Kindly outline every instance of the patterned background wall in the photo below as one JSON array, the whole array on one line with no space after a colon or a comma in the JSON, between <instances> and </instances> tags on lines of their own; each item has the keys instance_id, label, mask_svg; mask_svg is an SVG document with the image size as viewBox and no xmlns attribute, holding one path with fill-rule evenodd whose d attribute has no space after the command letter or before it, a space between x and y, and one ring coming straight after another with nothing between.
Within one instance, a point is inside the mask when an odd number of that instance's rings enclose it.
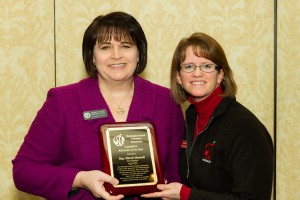
<instances>
[{"instance_id":1,"label":"patterned background wall","mask_svg":"<svg viewBox=\"0 0 300 200\"><path fill-rule=\"evenodd\" d=\"M0 199L41 199L19 191L15 187L12 180L12 166L11 162L20 146L37 111L45 100L47 91L52 87L76 82L86 76L81 57L81 45L83 32L92 20L99 15L118 10L127 12L135 16L142 25L149 43L149 64L142 76L161 85L169 87L169 74L172 55L176 45L181 38L187 36L196 31L208 33L220 42L226 53L239 87L237 99L257 115L273 136L274 129L274 29L274 0L229 0L225 1L185 0L79 0L0 0L0 114ZM296 0L278 0L278 85L277 110L277 172L276 193L277 199L289 200L296 199L300 196L299 185L300 187L300 153L299 149L300 137L300 126L297 119L297 115L300 111L300 95L298 90L299 84L298 79L300 71L296 64L300 62L300 2Z\"/></svg>"},{"instance_id":2,"label":"patterned background wall","mask_svg":"<svg viewBox=\"0 0 300 200\"><path fill-rule=\"evenodd\" d=\"M278 83L277 81L278 87L277 133L277 172L276 176L277 180L277 195L279 200L295 200L300 198L300 191L299 189L300 183L300 126L299 120L300 106L300 92L298 88L300 85L298 79L300 76L300 71L297 66L300 61L300 1L296 0L288 1L280 0L278 4Z\"/></svg>"}]
</instances>

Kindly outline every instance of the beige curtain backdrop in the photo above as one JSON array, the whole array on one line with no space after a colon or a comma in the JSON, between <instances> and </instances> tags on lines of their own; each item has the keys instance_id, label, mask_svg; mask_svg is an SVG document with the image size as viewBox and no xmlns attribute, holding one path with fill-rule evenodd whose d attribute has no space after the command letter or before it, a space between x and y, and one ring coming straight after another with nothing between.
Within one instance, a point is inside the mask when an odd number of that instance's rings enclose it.
<instances>
[{"instance_id":1,"label":"beige curtain backdrop","mask_svg":"<svg viewBox=\"0 0 300 200\"><path fill-rule=\"evenodd\" d=\"M11 161L16 154L33 119L45 100L47 92L50 88L76 82L86 76L81 56L81 45L83 33L89 24L96 16L113 11L125 11L136 17L144 29L149 45L149 63L142 76L156 83L168 87L170 83L169 78L170 65L173 52L179 40L197 31L205 32L219 41L224 48L231 66L235 74L235 78L239 87L237 99L254 113L266 126L273 138L274 126L277 130L276 185L276 196L278 200L294 200L300 197L300 172L300 126L297 117L300 110L300 95L298 90L299 84L300 70L297 66L300 61L300 0L278 0L278 52L277 64L278 68L277 85L277 120L274 121L274 48L274 0L217 0L213 1L197 0L72 0L0 0L0 114L0 199L16 200L20 199L43 199L19 191L15 188L12 178L12 166Z\"/></svg>"}]
</instances>

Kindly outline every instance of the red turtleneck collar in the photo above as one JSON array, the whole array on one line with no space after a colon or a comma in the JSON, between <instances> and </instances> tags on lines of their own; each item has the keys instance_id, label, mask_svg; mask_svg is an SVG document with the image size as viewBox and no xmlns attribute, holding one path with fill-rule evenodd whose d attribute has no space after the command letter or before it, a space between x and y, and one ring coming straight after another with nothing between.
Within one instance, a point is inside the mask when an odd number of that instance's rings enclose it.
<instances>
[{"instance_id":1,"label":"red turtleneck collar","mask_svg":"<svg viewBox=\"0 0 300 200\"><path fill-rule=\"evenodd\" d=\"M188 101L195 106L195 107L197 114L197 121L195 127L195 134L194 136L198 135L201 131L203 131L209 119L213 113L218 104L221 102L223 92L220 86L219 86L206 98L198 102L192 101L194 100L190 97L188 97Z\"/></svg>"}]
</instances>

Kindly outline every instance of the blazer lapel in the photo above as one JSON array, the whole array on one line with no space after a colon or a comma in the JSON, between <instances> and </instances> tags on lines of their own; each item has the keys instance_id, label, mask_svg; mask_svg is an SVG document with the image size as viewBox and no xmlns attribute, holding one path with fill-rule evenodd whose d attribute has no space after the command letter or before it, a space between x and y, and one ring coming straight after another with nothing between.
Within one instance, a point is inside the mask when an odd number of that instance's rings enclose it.
<instances>
[{"instance_id":1,"label":"blazer lapel","mask_svg":"<svg viewBox=\"0 0 300 200\"><path fill-rule=\"evenodd\" d=\"M153 118L155 102L156 98L155 97L155 89L152 84L148 81L143 79L138 76L137 76L135 77L134 78L134 94L127 119L127 121L151 121Z\"/></svg>"},{"instance_id":2,"label":"blazer lapel","mask_svg":"<svg viewBox=\"0 0 300 200\"><path fill-rule=\"evenodd\" d=\"M89 123L97 132L98 130L100 125L105 123L114 122L114 120L110 111L100 91L98 84L98 80L94 78L88 78L81 81L78 87L78 92L82 108L82 116L84 119L84 113L90 113L95 114L95 118L87 119L85 119L86 123Z\"/></svg>"},{"instance_id":3,"label":"blazer lapel","mask_svg":"<svg viewBox=\"0 0 300 200\"><path fill-rule=\"evenodd\" d=\"M100 91L98 84L98 80L94 78L88 78L83 80L82 80L78 86L78 92L81 103L82 109L82 115L87 111L106 111L107 115L106 117L103 116L99 118L86 120L85 121L93 126L93 129L98 130L101 125L107 123L111 123L115 122L115 121ZM139 121L151 121L153 118L155 103L156 99L155 94L155 88L152 83L139 77L140 76L134 76L134 93L131 105L130 106L128 115L127 120L128 122Z\"/></svg>"}]
</instances>

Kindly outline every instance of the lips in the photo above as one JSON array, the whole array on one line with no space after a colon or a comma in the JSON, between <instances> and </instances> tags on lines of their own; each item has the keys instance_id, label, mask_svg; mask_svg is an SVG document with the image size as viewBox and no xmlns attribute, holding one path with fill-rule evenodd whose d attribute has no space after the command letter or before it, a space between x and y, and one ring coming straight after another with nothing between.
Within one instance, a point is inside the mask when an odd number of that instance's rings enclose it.
<instances>
[{"instance_id":1,"label":"lips","mask_svg":"<svg viewBox=\"0 0 300 200\"><path fill-rule=\"evenodd\" d=\"M196 85L202 85L206 83L205 81L192 81L191 84Z\"/></svg>"},{"instance_id":2,"label":"lips","mask_svg":"<svg viewBox=\"0 0 300 200\"><path fill-rule=\"evenodd\" d=\"M117 63L119 64L114 64L108 65L111 67L121 67L125 66L125 63Z\"/></svg>"}]
</instances>

